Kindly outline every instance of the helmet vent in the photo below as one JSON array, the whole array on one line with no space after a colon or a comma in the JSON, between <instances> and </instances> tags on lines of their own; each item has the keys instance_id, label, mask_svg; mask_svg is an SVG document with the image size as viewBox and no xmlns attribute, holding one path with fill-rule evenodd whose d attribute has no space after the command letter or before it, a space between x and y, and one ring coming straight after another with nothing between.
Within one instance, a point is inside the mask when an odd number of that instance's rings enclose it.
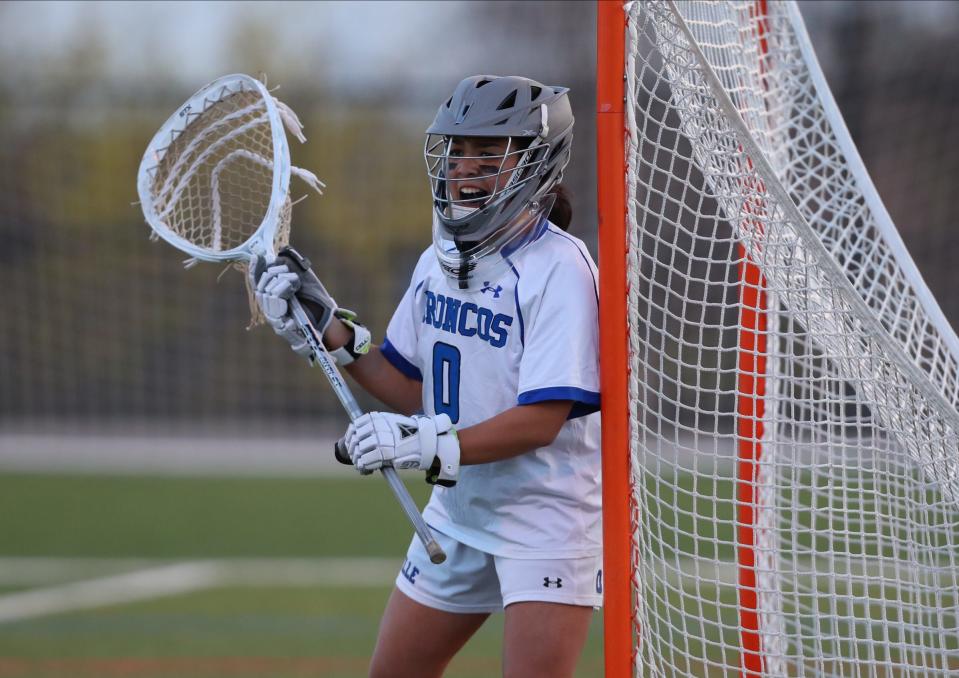
<instances>
[{"instance_id":1,"label":"helmet vent","mask_svg":"<svg viewBox=\"0 0 959 678\"><path fill-rule=\"evenodd\" d=\"M451 108L452 100L453 97L451 96L447 101L445 105L446 105L446 108Z\"/></svg>"},{"instance_id":2,"label":"helmet vent","mask_svg":"<svg viewBox=\"0 0 959 678\"><path fill-rule=\"evenodd\" d=\"M542 88L538 86L531 86L531 100L534 101L538 98L542 90Z\"/></svg>"},{"instance_id":3,"label":"helmet vent","mask_svg":"<svg viewBox=\"0 0 959 678\"><path fill-rule=\"evenodd\" d=\"M515 106L516 98L516 90L514 90L508 95L507 95L499 105L496 110L504 110Z\"/></svg>"},{"instance_id":4,"label":"helmet vent","mask_svg":"<svg viewBox=\"0 0 959 678\"><path fill-rule=\"evenodd\" d=\"M487 79L483 79L476 84L476 89L478 89L489 83L491 81Z\"/></svg>"},{"instance_id":5,"label":"helmet vent","mask_svg":"<svg viewBox=\"0 0 959 678\"><path fill-rule=\"evenodd\" d=\"M502 125L506 124L509 120L509 118L505 118L493 124L496 125Z\"/></svg>"}]
</instances>

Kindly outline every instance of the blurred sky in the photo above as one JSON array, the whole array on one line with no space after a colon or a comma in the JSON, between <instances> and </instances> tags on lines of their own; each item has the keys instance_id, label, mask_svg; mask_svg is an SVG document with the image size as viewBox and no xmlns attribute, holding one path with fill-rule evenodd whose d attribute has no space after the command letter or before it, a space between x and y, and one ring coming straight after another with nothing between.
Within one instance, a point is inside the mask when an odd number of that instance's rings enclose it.
<instances>
[{"instance_id":1,"label":"blurred sky","mask_svg":"<svg viewBox=\"0 0 959 678\"><path fill-rule=\"evenodd\" d=\"M581 17L592 12L592 4L533 2L472 2L431 0L418 2L77 2L0 2L0 80L35 86L40 77L63 71L76 72L77 61L87 63L92 79L184 84L193 87L226 73L239 71L268 75L270 83L314 83L358 94L371 84L390 83L394 101L403 97L404 87L445 89L469 72L477 70L494 73L523 72L541 79L578 77L574 69L591 70L595 39L592 26L583 26ZM857 3L895 12L904 24L924 24L926 30L955 31L959 2L901 2ZM838 23L853 5L847 2L801 2L801 8L825 70L829 73L833 46L816 39ZM557 54L556 34L568 36Z\"/></svg>"},{"instance_id":2,"label":"blurred sky","mask_svg":"<svg viewBox=\"0 0 959 678\"><path fill-rule=\"evenodd\" d=\"M346 79L373 80L395 76L397 51L412 68L428 63L441 77L456 68L455 61L436 59L427 36L436 31L456 31L454 19L463 12L460 2L78 2L4 2L0 8L0 59L28 72L49 66L95 37L103 50L104 75L118 78L163 77L195 83L234 69L235 39L266 40L271 63L288 64L301 75L316 69L337 85Z\"/></svg>"}]
</instances>

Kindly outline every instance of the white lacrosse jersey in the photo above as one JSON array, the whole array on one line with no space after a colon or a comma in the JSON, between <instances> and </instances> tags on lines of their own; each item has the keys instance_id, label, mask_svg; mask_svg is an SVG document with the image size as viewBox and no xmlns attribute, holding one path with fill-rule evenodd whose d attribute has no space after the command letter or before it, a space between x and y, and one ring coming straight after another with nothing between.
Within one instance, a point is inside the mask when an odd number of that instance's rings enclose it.
<instances>
[{"instance_id":1,"label":"white lacrosse jersey","mask_svg":"<svg viewBox=\"0 0 959 678\"><path fill-rule=\"evenodd\" d=\"M552 444L506 460L461 467L458 482L453 488L435 487L423 515L431 526L463 543L494 555L516 558L575 558L601 553L601 504L597 270L583 242L543 219L535 240L507 260L511 264L498 279L485 281L479 290L459 290L442 272L431 247L424 252L414 270L411 283L390 322L380 351L400 372L423 382L423 411L428 414L448 413L457 429L469 427L516 406L551 400L573 400L571 415Z\"/></svg>"}]
</instances>

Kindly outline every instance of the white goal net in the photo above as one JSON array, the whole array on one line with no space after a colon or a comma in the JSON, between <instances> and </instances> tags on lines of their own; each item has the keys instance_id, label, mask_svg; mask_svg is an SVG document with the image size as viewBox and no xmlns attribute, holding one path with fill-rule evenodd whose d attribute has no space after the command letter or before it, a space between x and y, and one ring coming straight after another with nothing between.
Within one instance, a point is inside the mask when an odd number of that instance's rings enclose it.
<instances>
[{"instance_id":1,"label":"white goal net","mask_svg":"<svg viewBox=\"0 0 959 678\"><path fill-rule=\"evenodd\" d=\"M821 71L794 2L643 2L628 7L627 74L628 255L635 660L638 676L745 675L948 676L959 672L959 342L919 274L863 166Z\"/></svg>"}]
</instances>

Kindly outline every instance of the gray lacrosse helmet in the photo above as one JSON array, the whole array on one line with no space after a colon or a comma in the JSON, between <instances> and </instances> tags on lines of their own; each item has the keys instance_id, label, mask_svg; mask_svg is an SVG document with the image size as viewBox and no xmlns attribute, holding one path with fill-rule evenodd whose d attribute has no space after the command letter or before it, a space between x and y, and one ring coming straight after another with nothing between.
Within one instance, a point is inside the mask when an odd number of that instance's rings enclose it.
<instances>
[{"instance_id":1,"label":"gray lacrosse helmet","mask_svg":"<svg viewBox=\"0 0 959 678\"><path fill-rule=\"evenodd\" d=\"M545 86L526 77L478 75L461 80L448 100L442 104L427 131L424 152L434 203L433 233L434 249L443 272L462 289L471 289L474 283L486 283L498 273L495 269L540 234L552 203L551 189L559 182L570 159L574 119L565 87ZM464 137L506 140L502 153L468 156L454 147L463 143ZM454 189L471 182L467 199ZM491 192L475 188L476 182L493 183Z\"/></svg>"}]
</instances>

